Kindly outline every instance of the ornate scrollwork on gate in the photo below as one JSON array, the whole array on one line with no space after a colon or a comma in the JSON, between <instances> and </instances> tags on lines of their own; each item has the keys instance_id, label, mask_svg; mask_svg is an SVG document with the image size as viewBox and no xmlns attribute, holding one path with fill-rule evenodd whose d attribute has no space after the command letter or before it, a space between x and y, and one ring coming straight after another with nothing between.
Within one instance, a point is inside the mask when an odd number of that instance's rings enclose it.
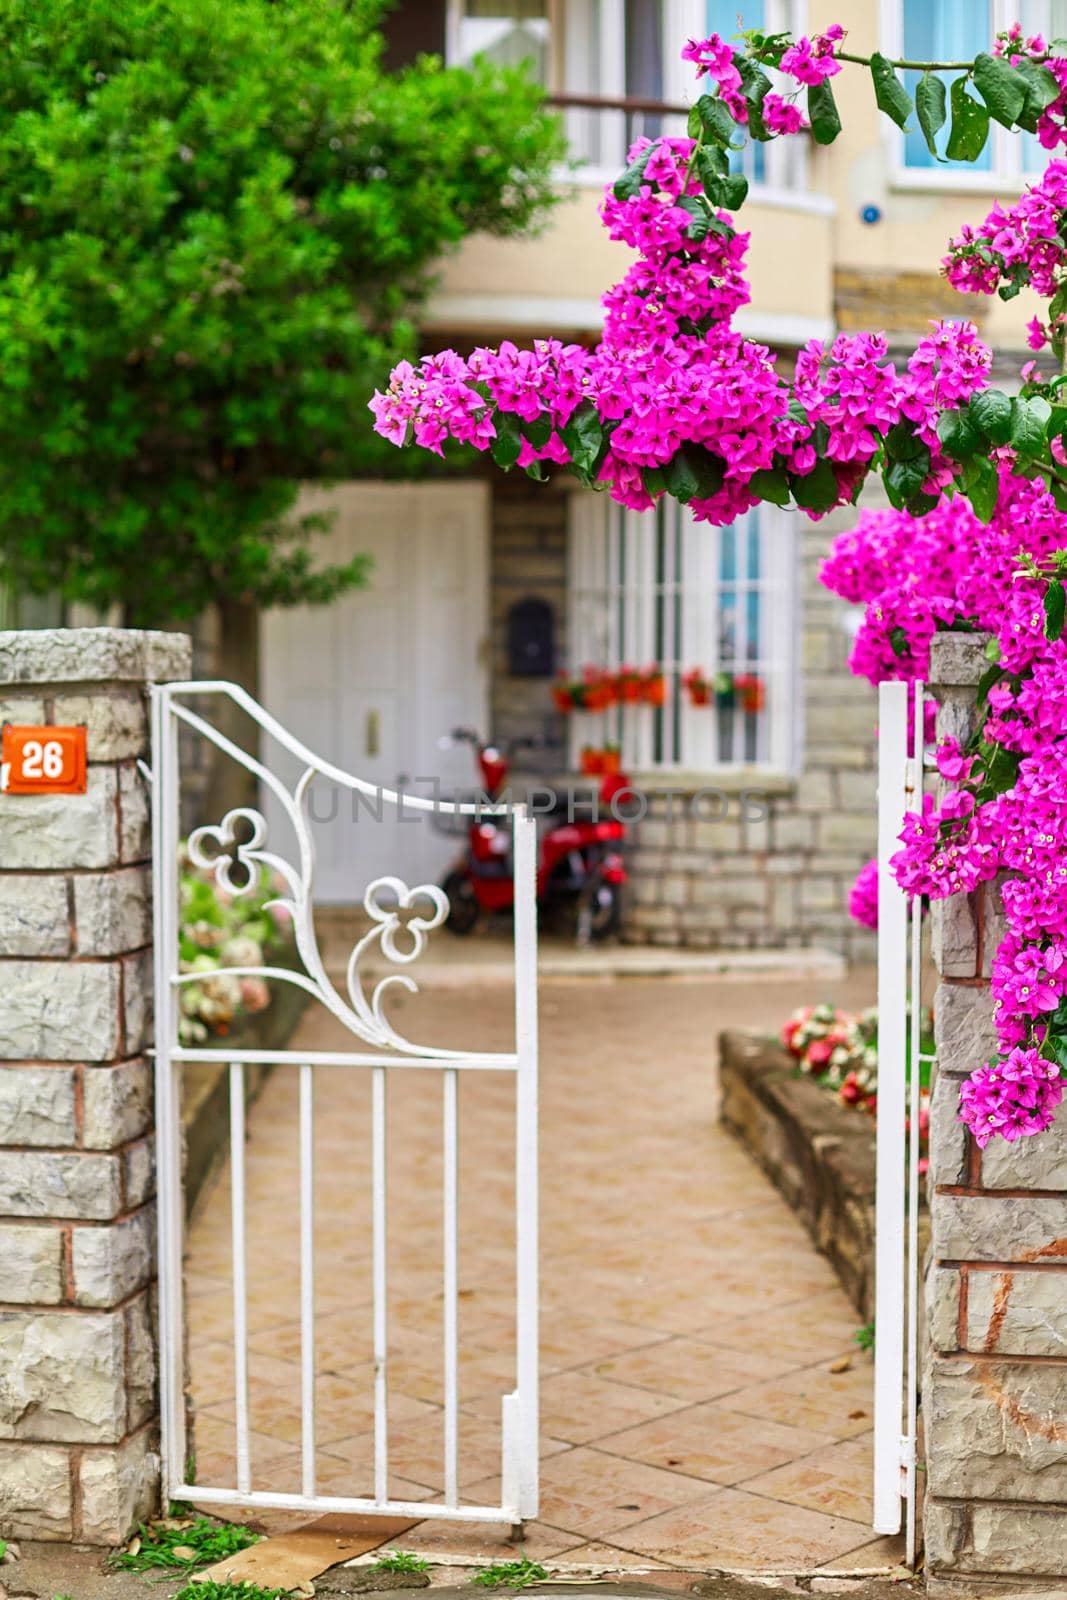
<instances>
[{"instance_id":1,"label":"ornate scrollwork on gate","mask_svg":"<svg viewBox=\"0 0 1067 1600\"><path fill-rule=\"evenodd\" d=\"M400 1034L384 1014L384 1001L395 985L417 994L418 984L407 973L390 973L377 979L368 992L359 964L376 944L384 958L395 966L411 964L423 953L428 935L445 921L449 907L446 895L436 885L424 884L411 887L394 875L381 876L367 885L362 904L371 924L354 945L346 965L346 997L340 993L326 972L318 947L313 918L314 851L306 802L315 769L307 768L291 794L272 776L271 787L284 804L297 836L299 866L266 848L269 828L263 813L249 806L229 810L220 823L200 826L188 838L188 854L195 867L213 875L218 886L234 898L246 893L258 882L261 867L267 869L286 890L268 903L268 909L281 908L291 916L296 946L304 971L263 965L227 968L232 977L272 978L298 985L323 1003L349 1030L368 1043L381 1048L446 1058L463 1058L468 1052L435 1049L416 1044ZM197 982L202 973L178 974L177 983Z\"/></svg>"}]
</instances>

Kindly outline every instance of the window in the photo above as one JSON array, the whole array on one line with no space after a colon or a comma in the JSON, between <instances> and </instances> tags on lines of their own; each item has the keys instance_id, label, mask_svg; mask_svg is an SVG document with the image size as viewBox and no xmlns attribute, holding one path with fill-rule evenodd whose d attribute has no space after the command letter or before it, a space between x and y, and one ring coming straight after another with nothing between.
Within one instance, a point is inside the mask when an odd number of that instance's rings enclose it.
<instances>
[{"instance_id":1,"label":"window","mask_svg":"<svg viewBox=\"0 0 1067 1600\"><path fill-rule=\"evenodd\" d=\"M566 108L565 121L570 148L591 181L601 184L619 172L631 144L639 137L684 136L687 117L681 112L700 92L691 67L679 59L682 40L715 31L730 39L742 26L797 30L804 0L564 0L449 0L447 53L451 62L468 63L479 53L497 64L531 63L537 78L557 94L598 98L614 105ZM790 138L764 146L748 142L736 161L752 182L795 192L805 188L805 141ZM623 100L646 102L641 108L621 106ZM674 114L657 109L665 104L680 108Z\"/></svg>"},{"instance_id":2,"label":"window","mask_svg":"<svg viewBox=\"0 0 1067 1600\"><path fill-rule=\"evenodd\" d=\"M766 33L787 32L798 34L803 31L799 6L795 0L705 0L707 29L730 41L740 32L758 28ZM763 143L747 139L744 148L733 157L734 165L745 174L751 184L763 184L779 189L797 191L806 187L805 140L793 137ZM772 71L770 75L776 86L790 93L795 90L795 83Z\"/></svg>"},{"instance_id":3,"label":"window","mask_svg":"<svg viewBox=\"0 0 1067 1600\"><path fill-rule=\"evenodd\" d=\"M794 521L787 513L764 505L722 529L694 521L685 507L666 499L648 513L629 512L598 494L573 496L569 561L569 639L572 670L577 677L588 667L614 673L623 667L661 667L665 682L664 704L619 703L597 712L576 711L571 715L573 763L586 745L620 744L624 765L633 770L709 772L739 765L789 772L796 762L794 595L796 590ZM683 680L695 668L708 687L705 704L695 704Z\"/></svg>"},{"instance_id":4,"label":"window","mask_svg":"<svg viewBox=\"0 0 1067 1600\"><path fill-rule=\"evenodd\" d=\"M1043 33L1047 39L1067 34L1067 0L887 0L884 48L888 55L921 60L968 60L989 47L995 35L1018 20L1026 34ZM1049 157L1033 135L1010 132L994 122L985 148L976 162L937 162L931 154L913 116L907 133L891 132L898 164L905 174L921 175L921 180L972 186L1021 185L1027 176L1043 171ZM909 70L903 76L913 98L920 74ZM937 137L938 152L943 156L949 130L947 123ZM941 74L949 83L956 74Z\"/></svg>"},{"instance_id":5,"label":"window","mask_svg":"<svg viewBox=\"0 0 1067 1600\"><path fill-rule=\"evenodd\" d=\"M537 81L548 85L551 77L551 44L548 0L460 0L452 6L450 37L448 55L452 62L467 64L480 54L497 66L513 66L528 62Z\"/></svg>"}]
</instances>

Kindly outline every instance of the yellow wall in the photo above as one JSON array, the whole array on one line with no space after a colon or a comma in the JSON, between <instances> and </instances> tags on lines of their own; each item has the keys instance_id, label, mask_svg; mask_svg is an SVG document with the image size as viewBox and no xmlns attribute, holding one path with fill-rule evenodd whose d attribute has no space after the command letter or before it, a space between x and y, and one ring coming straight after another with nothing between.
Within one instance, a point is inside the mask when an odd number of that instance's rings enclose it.
<instances>
[{"instance_id":1,"label":"yellow wall","mask_svg":"<svg viewBox=\"0 0 1067 1600\"><path fill-rule=\"evenodd\" d=\"M766 205L751 197L737 220L753 236L748 259L754 298L742 325L756 336L791 342L779 319L795 323L799 337L832 324L834 270L937 273L948 240L964 222L981 220L998 194L994 186L954 189L934 179L926 192L894 185L888 124L876 109L867 70L847 64L833 81L845 130L829 150L811 149L808 189L833 203L832 216ZM536 331L575 333L597 327L599 295L626 270L628 251L609 240L597 217L601 189L588 185L571 186L543 235L523 242L474 237L446 265L428 319L431 326L484 330L487 337L511 331L517 338ZM813 30L839 18L849 27L848 46L865 54L878 47L878 0L810 0ZM1002 348L1021 349L1024 323L1039 308L1037 298L1025 294L1007 305L995 298L981 301L984 336ZM882 216L873 226L860 220L862 208L874 205ZM951 307L952 314L967 314L963 301ZM870 325L877 325L877 301L872 305Z\"/></svg>"}]
</instances>

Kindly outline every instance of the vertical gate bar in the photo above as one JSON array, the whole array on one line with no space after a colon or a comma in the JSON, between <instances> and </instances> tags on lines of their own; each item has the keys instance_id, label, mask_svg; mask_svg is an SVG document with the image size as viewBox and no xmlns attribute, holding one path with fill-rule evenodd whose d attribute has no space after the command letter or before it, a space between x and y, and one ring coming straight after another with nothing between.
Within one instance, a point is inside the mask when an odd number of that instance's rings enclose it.
<instances>
[{"instance_id":1,"label":"vertical gate bar","mask_svg":"<svg viewBox=\"0 0 1067 1600\"><path fill-rule=\"evenodd\" d=\"M459 1493L458 1462L458 1072L454 1067L443 1070L443 1095L444 1186L443 1205L444 1252L444 1477L446 1506L457 1507Z\"/></svg>"},{"instance_id":2,"label":"vertical gate bar","mask_svg":"<svg viewBox=\"0 0 1067 1600\"><path fill-rule=\"evenodd\" d=\"M375 1386L374 1403L374 1476L376 1501L385 1501L388 1497L388 1369L387 1264L387 1135L386 1068L376 1066L372 1071L372 1191L373 1281L373 1330Z\"/></svg>"},{"instance_id":3,"label":"vertical gate bar","mask_svg":"<svg viewBox=\"0 0 1067 1600\"><path fill-rule=\"evenodd\" d=\"M231 1224L233 1271L233 1311L237 1488L243 1493L250 1490L249 1411L247 1317L245 1144L245 1099L244 1066L234 1062L229 1069L230 1106L231 1206Z\"/></svg>"},{"instance_id":4,"label":"vertical gate bar","mask_svg":"<svg viewBox=\"0 0 1067 1600\"><path fill-rule=\"evenodd\" d=\"M314 1067L302 1063L299 1069L300 1232L302 1475L302 1494L308 1498L314 1497L316 1484L314 1276Z\"/></svg>"},{"instance_id":5,"label":"vertical gate bar","mask_svg":"<svg viewBox=\"0 0 1067 1600\"><path fill-rule=\"evenodd\" d=\"M171 709L171 694L168 686L151 686L152 741L151 815L152 819L155 1057L155 1096L159 1247L160 1371L163 1501L165 1505L185 1480L185 1437L183 1319L180 1068L170 1057L177 1038L177 1014L173 980L178 971L177 930L177 891L179 774L177 728Z\"/></svg>"},{"instance_id":6,"label":"vertical gate bar","mask_svg":"<svg viewBox=\"0 0 1067 1600\"><path fill-rule=\"evenodd\" d=\"M918 1239L922 1020L922 922L921 899L912 896L910 906L911 975L910 992L910 1058L908 1166L907 1292L907 1339L905 1489L906 1564L914 1568L916 1552L916 1467L918 1367ZM912 785L908 809L921 812L923 801L924 714L924 686L920 680L915 684L912 732Z\"/></svg>"},{"instance_id":7,"label":"vertical gate bar","mask_svg":"<svg viewBox=\"0 0 1067 1600\"><path fill-rule=\"evenodd\" d=\"M878 746L878 976L879 1080L876 1173L876 1209L875 1348L873 1529L880 1534L896 1534L901 1528L901 1444L904 1325L905 1164L904 1160L907 951L907 898L889 871L889 860L896 852L904 817L907 764L908 684L893 682L880 684Z\"/></svg>"},{"instance_id":8,"label":"vertical gate bar","mask_svg":"<svg viewBox=\"0 0 1067 1600\"><path fill-rule=\"evenodd\" d=\"M537 1516L539 1496L539 1407L538 1114L538 1065L536 824L523 805L514 810L515 939L516 1115L516 1173L517 1391L519 1398L518 1462L519 1518L531 1519Z\"/></svg>"}]
</instances>

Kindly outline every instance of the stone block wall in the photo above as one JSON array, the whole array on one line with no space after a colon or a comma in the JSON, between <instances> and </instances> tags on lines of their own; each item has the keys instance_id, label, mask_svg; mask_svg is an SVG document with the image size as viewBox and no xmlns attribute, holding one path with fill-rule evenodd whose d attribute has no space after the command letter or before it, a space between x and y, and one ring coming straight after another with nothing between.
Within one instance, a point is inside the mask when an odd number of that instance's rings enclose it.
<instances>
[{"instance_id":1,"label":"stone block wall","mask_svg":"<svg viewBox=\"0 0 1067 1600\"><path fill-rule=\"evenodd\" d=\"M932 943L940 980L934 1001L938 1070L932 1100L929 1179L933 1240L927 1280L927 1349L923 1393L927 1469L926 1558L931 1593L970 1596L1044 1587L1059 1595L1067 1591L1067 1115L1045 1134L1010 1145L998 1140L980 1151L956 1117L960 1080L997 1052L989 980L991 958L1001 935L997 886L987 884L980 893L933 904ZM940 700L939 733L964 736L973 726L976 684L985 667L984 640L946 634L935 641L932 677Z\"/></svg>"},{"instance_id":2,"label":"stone block wall","mask_svg":"<svg viewBox=\"0 0 1067 1600\"><path fill-rule=\"evenodd\" d=\"M158 1478L155 1340L152 1293L154 1243L151 1034L152 954L149 801L138 760L149 756L146 683L189 676L189 642L182 635L101 628L0 633L0 723L86 724L89 762L85 795L0 795L0 1529L7 1535L114 1545L154 1503Z\"/></svg>"}]
</instances>

